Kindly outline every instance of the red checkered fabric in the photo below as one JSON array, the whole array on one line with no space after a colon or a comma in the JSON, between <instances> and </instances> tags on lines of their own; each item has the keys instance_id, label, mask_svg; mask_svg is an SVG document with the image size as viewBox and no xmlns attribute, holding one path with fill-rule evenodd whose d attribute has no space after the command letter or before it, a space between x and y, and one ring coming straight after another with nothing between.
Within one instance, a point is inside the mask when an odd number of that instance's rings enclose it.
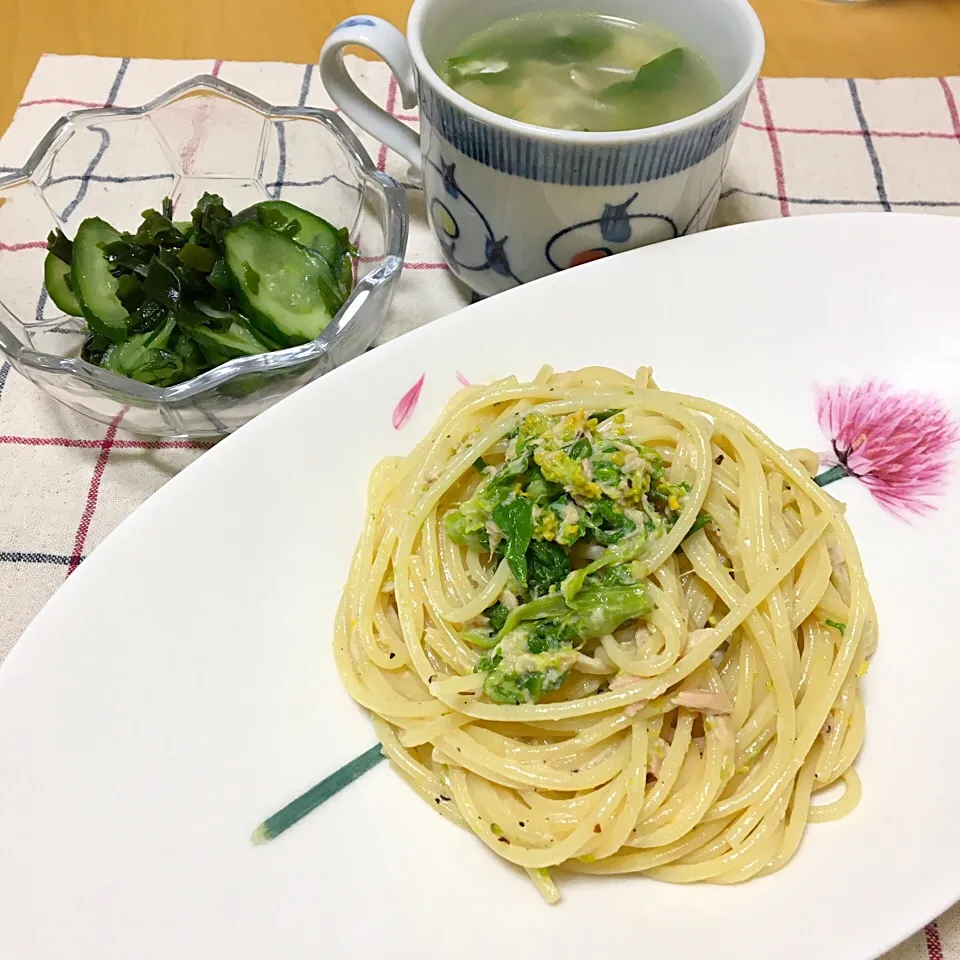
<instances>
[{"instance_id":1,"label":"red checkered fabric","mask_svg":"<svg viewBox=\"0 0 960 960\"><path fill-rule=\"evenodd\" d=\"M884 80L761 80L752 96L733 153L714 224L832 211L914 211L960 214L960 78ZM80 417L46 397L0 361L0 661L48 597L118 523L167 480L204 451L204 443L146 441ZM0 173L20 165L57 117L70 109L108 104L137 105L196 74L213 73L272 102L331 106L311 65L209 61L169 61L47 56L40 61L12 123L0 143ZM464 305L471 297L448 273L426 220L421 192L410 190L411 224L407 263L391 315L379 339L383 342ZM892 952L885 960L960 960L960 906ZM371 96L406 123L416 126L417 114L397 114L397 85L383 64L354 60L350 70ZM363 133L359 135L380 167L404 182L408 164ZM40 246L44 239L0 238L0 256ZM77 171L78 191L97 173Z\"/></svg>"}]
</instances>

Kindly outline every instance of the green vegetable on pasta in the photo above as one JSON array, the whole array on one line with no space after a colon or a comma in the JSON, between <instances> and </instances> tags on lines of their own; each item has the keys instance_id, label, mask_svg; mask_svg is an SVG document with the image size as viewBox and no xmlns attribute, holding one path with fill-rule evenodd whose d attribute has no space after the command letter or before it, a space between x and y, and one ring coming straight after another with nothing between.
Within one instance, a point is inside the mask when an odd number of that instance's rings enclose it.
<instances>
[{"instance_id":1,"label":"green vegetable on pasta","mask_svg":"<svg viewBox=\"0 0 960 960\"><path fill-rule=\"evenodd\" d=\"M617 437L623 415L609 410L603 419L617 421L612 435L597 432L601 419L580 414L551 418L538 413L525 417L511 433L502 463L492 467L485 458L482 469L490 473L472 497L445 516L445 530L454 542L481 553L502 556L510 567L512 611L499 602L484 613L487 621L464 632L465 639L486 652L477 660L477 672L484 674L483 693L495 703L535 703L564 684L582 642L614 631L626 622L640 618L651 610L645 587L633 574L630 564L652 540L669 531L678 518L690 487L666 481L662 458L650 448ZM601 553L571 576L573 550Z\"/></svg>"}]
</instances>

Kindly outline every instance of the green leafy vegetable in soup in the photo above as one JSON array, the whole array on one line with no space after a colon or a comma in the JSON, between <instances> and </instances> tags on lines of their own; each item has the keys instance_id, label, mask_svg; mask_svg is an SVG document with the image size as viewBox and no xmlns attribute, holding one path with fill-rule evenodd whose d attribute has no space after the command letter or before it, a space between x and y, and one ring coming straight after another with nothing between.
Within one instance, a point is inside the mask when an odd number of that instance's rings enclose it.
<instances>
[{"instance_id":1,"label":"green leafy vegetable in soup","mask_svg":"<svg viewBox=\"0 0 960 960\"><path fill-rule=\"evenodd\" d=\"M477 661L477 671L484 674L483 693L497 703L535 703L564 684L583 644L613 632L650 612L650 602L635 562L655 540L670 531L680 515L690 487L667 480L662 457L656 451L627 439L623 413L609 412L602 422L581 410L565 416L527 415L508 436L503 459L497 466L484 459L484 478L471 497L446 514L443 527L451 541L472 550L505 558L512 577L507 591L463 637L486 652Z\"/></svg>"},{"instance_id":2,"label":"green leafy vegetable in soup","mask_svg":"<svg viewBox=\"0 0 960 960\"><path fill-rule=\"evenodd\" d=\"M483 107L517 120L546 127L577 131L629 130L671 122L703 109L722 97L723 89L717 75L702 55L659 26L591 13L549 11L504 18L463 40L437 68L447 83L464 96Z\"/></svg>"}]
</instances>

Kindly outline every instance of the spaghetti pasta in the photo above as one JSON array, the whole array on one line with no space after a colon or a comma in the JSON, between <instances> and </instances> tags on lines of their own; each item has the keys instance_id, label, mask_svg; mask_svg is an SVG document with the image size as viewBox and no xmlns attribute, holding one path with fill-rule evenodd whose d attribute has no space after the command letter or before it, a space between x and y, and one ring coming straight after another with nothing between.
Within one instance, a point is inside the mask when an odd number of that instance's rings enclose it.
<instances>
[{"instance_id":1,"label":"spaghetti pasta","mask_svg":"<svg viewBox=\"0 0 960 960\"><path fill-rule=\"evenodd\" d=\"M669 882L737 882L777 870L794 855L807 823L848 814L861 795L853 766L866 728L859 682L876 642L876 617L854 540L838 503L811 480L818 459L808 451L784 451L737 413L711 402L658 389L647 367L631 377L600 367L559 374L545 367L530 384L511 378L461 390L410 456L383 460L371 475L368 515L338 611L335 639L337 666L352 697L371 712L383 749L406 779L440 814L474 832L495 854L526 870L548 902L560 897L551 870L596 874L643 873ZM818 807L817 792L842 783L843 796Z\"/></svg>"}]
</instances>

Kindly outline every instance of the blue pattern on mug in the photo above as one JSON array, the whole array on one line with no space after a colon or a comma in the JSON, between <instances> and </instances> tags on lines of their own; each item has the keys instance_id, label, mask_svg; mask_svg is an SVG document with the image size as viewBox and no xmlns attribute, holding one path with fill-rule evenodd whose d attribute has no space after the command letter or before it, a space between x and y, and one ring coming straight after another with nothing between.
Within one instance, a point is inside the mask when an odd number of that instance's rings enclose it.
<instances>
[{"instance_id":1,"label":"blue pattern on mug","mask_svg":"<svg viewBox=\"0 0 960 960\"><path fill-rule=\"evenodd\" d=\"M614 145L591 145L583 143L566 143L538 137L535 133L519 133L473 118L421 80L418 91L421 115L445 141L465 155L492 169L540 182L580 186L607 186L639 184L669 177L695 166L725 146L737 132L745 103L737 103L727 113L705 126L664 138Z\"/></svg>"},{"instance_id":2,"label":"blue pattern on mug","mask_svg":"<svg viewBox=\"0 0 960 960\"><path fill-rule=\"evenodd\" d=\"M645 221L658 227L654 232L647 231L651 241L675 238L681 234L674 220L665 214L648 212L630 212L630 207L639 194L635 192L620 203L605 203L600 216L573 224L558 231L546 242L544 256L556 272L619 252L609 245L616 244L625 248L633 238L635 221Z\"/></svg>"},{"instance_id":3,"label":"blue pattern on mug","mask_svg":"<svg viewBox=\"0 0 960 960\"><path fill-rule=\"evenodd\" d=\"M456 164L446 162L441 154L438 163L427 157L425 162L426 172L432 171L439 175L442 190L427 192L433 195L429 203L430 219L448 262L455 273L491 271L518 284L522 282L514 273L506 249L509 236L497 236L487 217L480 208L463 190L456 178Z\"/></svg>"},{"instance_id":4,"label":"blue pattern on mug","mask_svg":"<svg viewBox=\"0 0 960 960\"><path fill-rule=\"evenodd\" d=\"M341 22L335 27L333 32L352 27L359 26L363 26L372 27L376 26L376 22L370 17L359 16L355 16L346 19Z\"/></svg>"},{"instance_id":5,"label":"blue pattern on mug","mask_svg":"<svg viewBox=\"0 0 960 960\"><path fill-rule=\"evenodd\" d=\"M599 224L601 234L605 240L617 243L625 243L629 241L632 235L632 230L627 210L632 202L637 198L638 193L634 192L627 200L620 204L605 204Z\"/></svg>"}]
</instances>

